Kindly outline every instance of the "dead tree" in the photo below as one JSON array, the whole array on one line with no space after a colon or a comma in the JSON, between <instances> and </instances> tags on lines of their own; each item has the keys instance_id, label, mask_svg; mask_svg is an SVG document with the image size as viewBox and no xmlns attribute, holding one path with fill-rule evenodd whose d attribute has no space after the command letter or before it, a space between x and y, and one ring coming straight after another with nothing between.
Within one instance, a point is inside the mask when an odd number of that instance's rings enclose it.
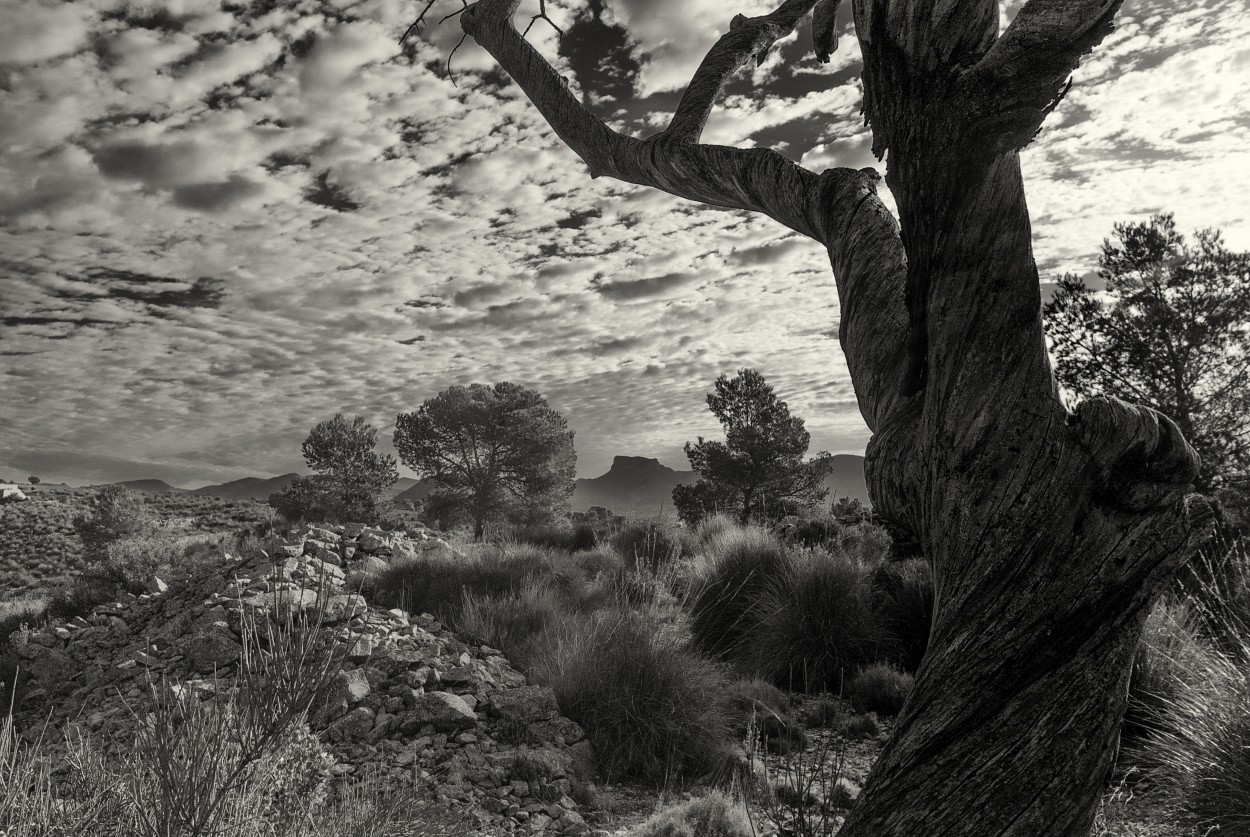
<instances>
[{"instance_id":1,"label":"dead tree","mask_svg":"<svg viewBox=\"0 0 1250 837\"><path fill-rule=\"evenodd\" d=\"M824 59L835 45L834 19L840 0L788 0L761 18L738 16L701 62L666 130L645 139L622 136L591 113L513 24L521 0L479 0L460 14L462 28L494 57L595 177L608 176L717 206L761 212L827 248L841 303L840 337L864 419L873 433L866 462L871 498L880 513L913 533L934 566L937 600L931 642L909 701L841 834L853 837L1082 835L1091 827L1125 705L1129 670L1145 614L1159 586L1188 555L1210 511L1189 490L1199 462L1171 419L1116 400L1090 400L1069 412L1059 398L1043 341L1039 284L1018 156L1062 97L1080 58L1107 36L1120 0L1030 0L1001 35L997 0L853 0L854 21L863 54L864 111L900 213L897 222L878 197L876 171L835 168L814 174L772 151L701 144L700 137L714 102L727 80L813 13L814 51Z\"/></svg>"}]
</instances>

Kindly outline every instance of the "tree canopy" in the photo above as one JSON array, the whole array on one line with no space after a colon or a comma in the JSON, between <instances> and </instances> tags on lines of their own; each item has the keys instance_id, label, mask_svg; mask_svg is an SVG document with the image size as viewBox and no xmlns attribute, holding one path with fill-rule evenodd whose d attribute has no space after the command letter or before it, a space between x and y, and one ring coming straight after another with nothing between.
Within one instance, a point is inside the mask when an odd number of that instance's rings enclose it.
<instances>
[{"instance_id":1,"label":"tree canopy","mask_svg":"<svg viewBox=\"0 0 1250 837\"><path fill-rule=\"evenodd\" d=\"M394 456L376 452L377 430L359 416L348 419L340 413L315 425L301 445L305 462L319 474L311 479L297 478L281 492L271 495L269 503L289 519L340 519L372 523L378 520L383 493L399 478Z\"/></svg>"},{"instance_id":2,"label":"tree canopy","mask_svg":"<svg viewBox=\"0 0 1250 837\"><path fill-rule=\"evenodd\" d=\"M1145 222L1115 224L1113 238L1103 241L1097 276L1105 286L1105 294L1090 288L1081 277L1070 274L1061 277L1056 294L1043 308L1060 385L1078 397L1113 396L1152 407L1175 421L1204 462L1196 486L1207 491L1223 486L1250 486L1250 254L1229 251L1217 230L1198 230L1190 242L1178 231L1172 214L1157 214Z\"/></svg>"},{"instance_id":3,"label":"tree canopy","mask_svg":"<svg viewBox=\"0 0 1250 837\"><path fill-rule=\"evenodd\" d=\"M833 468L832 456L823 451L810 461L803 461L811 440L802 419L790 414L787 404L779 399L759 371L742 368L735 377L719 376L707 398L709 408L725 430L725 442L709 441L700 436L695 444L687 443L684 447L692 468L701 476L696 484L674 488L673 502L683 522L696 523L706 514L719 510L730 512L744 523L751 519L774 519L821 502L828 492L823 483Z\"/></svg>"},{"instance_id":4,"label":"tree canopy","mask_svg":"<svg viewBox=\"0 0 1250 837\"><path fill-rule=\"evenodd\" d=\"M108 556L109 546L121 540L150 532L156 525L156 521L143 499L123 486L117 485L107 485L98 489L90 499L87 512L74 518L73 525L84 545L84 558L89 562L104 561Z\"/></svg>"},{"instance_id":5,"label":"tree canopy","mask_svg":"<svg viewBox=\"0 0 1250 837\"><path fill-rule=\"evenodd\" d=\"M564 419L539 393L509 381L490 385L452 386L425 402L414 412L397 415L394 442L403 463L438 486L426 502L427 511L434 510L445 519L461 513L472 522L476 538L482 536L487 524L506 518L530 523L565 509L574 486L576 458L572 432Z\"/></svg>"}]
</instances>

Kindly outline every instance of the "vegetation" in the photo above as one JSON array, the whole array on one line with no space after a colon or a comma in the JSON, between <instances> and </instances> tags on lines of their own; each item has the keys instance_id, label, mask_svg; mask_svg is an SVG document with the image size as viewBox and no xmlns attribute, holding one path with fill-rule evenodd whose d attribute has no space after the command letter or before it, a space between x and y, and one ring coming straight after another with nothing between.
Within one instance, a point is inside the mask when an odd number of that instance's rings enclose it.
<instances>
[{"instance_id":1,"label":"vegetation","mask_svg":"<svg viewBox=\"0 0 1250 837\"><path fill-rule=\"evenodd\" d=\"M84 559L89 563L107 560L109 547L122 539L146 534L155 528L156 522L142 497L119 485L107 485L97 490L89 502L89 512L74 518L73 525L82 542Z\"/></svg>"},{"instance_id":2,"label":"vegetation","mask_svg":"<svg viewBox=\"0 0 1250 837\"><path fill-rule=\"evenodd\" d=\"M756 832L741 801L733 798L722 792L714 791L658 812L636 828L628 832L628 837L755 837Z\"/></svg>"},{"instance_id":3,"label":"vegetation","mask_svg":"<svg viewBox=\"0 0 1250 837\"><path fill-rule=\"evenodd\" d=\"M897 715L902 710L913 684L913 677L887 664L877 663L865 668L851 681L849 689L853 705L858 711L874 713L885 716Z\"/></svg>"},{"instance_id":4,"label":"vegetation","mask_svg":"<svg viewBox=\"0 0 1250 837\"><path fill-rule=\"evenodd\" d=\"M1060 278L1057 292L1043 310L1057 365L1059 383L1078 397L1109 395L1149 406L1172 418L1202 458L1203 467L1196 484L1204 492L1225 485L1250 486L1250 328L1250 254L1229 251L1217 230L1198 230L1191 242L1178 232L1172 214L1157 214L1144 223L1116 223L1113 239L1104 240L1097 276L1107 289L1104 295L1092 289L1076 274Z\"/></svg>"},{"instance_id":5,"label":"vegetation","mask_svg":"<svg viewBox=\"0 0 1250 837\"><path fill-rule=\"evenodd\" d=\"M306 464L319 474L310 478L296 477L285 489L270 496L269 503L290 522L314 521L379 523L390 504L383 498L384 492L399 479L396 463L392 455L376 453L377 431L358 415L349 420L340 414L313 427L301 447Z\"/></svg>"},{"instance_id":6,"label":"vegetation","mask_svg":"<svg viewBox=\"0 0 1250 837\"><path fill-rule=\"evenodd\" d=\"M472 523L475 539L483 537L487 524L507 519L520 523L542 523L565 512L574 484L576 458L572 433L563 417L549 406L542 395L513 383L504 382L493 385L454 386L425 401L415 412L397 415L394 442L402 461L422 477L434 480L438 487L426 501L426 511L445 530L463 515Z\"/></svg>"},{"instance_id":7,"label":"vegetation","mask_svg":"<svg viewBox=\"0 0 1250 837\"><path fill-rule=\"evenodd\" d=\"M675 487L672 500L682 521L691 525L720 510L735 515L739 522L774 520L820 503L828 493L823 483L833 468L832 457L823 452L810 461L803 461L811 439L801 419L790 414L787 404L776 397L772 388L755 369L743 369L732 379L722 374L715 382L715 391L706 397L710 409L725 430L726 442L706 441L700 436L695 444L687 443L684 447L692 468L700 477L696 484Z\"/></svg>"},{"instance_id":8,"label":"vegetation","mask_svg":"<svg viewBox=\"0 0 1250 837\"><path fill-rule=\"evenodd\" d=\"M563 712L584 727L607 777L639 776L662 782L681 775L693 776L721 768L731 752L730 719L722 697L727 684L725 674L713 663L694 654L643 614L611 610L589 616L564 620L546 639L550 644L533 667L533 678L553 688Z\"/></svg>"}]
</instances>

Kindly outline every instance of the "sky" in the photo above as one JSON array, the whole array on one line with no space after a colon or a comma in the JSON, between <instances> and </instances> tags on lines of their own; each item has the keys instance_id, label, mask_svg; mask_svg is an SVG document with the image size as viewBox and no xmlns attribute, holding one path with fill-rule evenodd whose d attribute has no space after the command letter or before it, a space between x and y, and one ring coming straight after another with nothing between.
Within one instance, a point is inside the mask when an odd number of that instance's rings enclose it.
<instances>
[{"instance_id":1,"label":"sky","mask_svg":"<svg viewBox=\"0 0 1250 837\"><path fill-rule=\"evenodd\" d=\"M339 412L367 417L389 448L395 418L449 386L512 380L542 392L576 432L579 476L601 475L616 454L647 456L684 469L683 442L719 431L703 400L717 375L758 368L812 433L812 450L861 454L868 438L836 339L840 307L822 248L765 218L710 208L603 178L593 181L486 53L468 41L447 61L461 34L454 18L397 43L422 4L408 0L151 0L0 0L0 372L0 476L86 483L154 477L184 487L304 469L298 446L312 425ZM1113 224L1172 210L1182 230L1216 226L1233 249L1250 249L1250 21L1243 0L1125 0L1116 32L1080 67L1066 99L1022 157L1042 281L1091 270ZM540 22L528 36L601 117L619 130L639 136L662 128L695 66L734 14L768 11L761 0L547 0L563 36ZM773 148L810 168L877 165L860 114L859 51L844 8L840 51L824 66L810 57L808 24L727 89L704 135L705 142ZM438 0L430 22L459 8L458 0ZM1003 4L1004 23L1020 4Z\"/></svg>"}]
</instances>

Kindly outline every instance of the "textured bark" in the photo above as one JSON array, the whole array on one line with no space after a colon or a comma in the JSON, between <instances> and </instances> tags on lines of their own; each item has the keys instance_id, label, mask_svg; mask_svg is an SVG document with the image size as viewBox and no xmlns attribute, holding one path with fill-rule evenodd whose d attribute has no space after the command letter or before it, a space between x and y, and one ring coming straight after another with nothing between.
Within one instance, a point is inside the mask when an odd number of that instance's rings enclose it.
<instances>
[{"instance_id":1,"label":"textured bark","mask_svg":"<svg viewBox=\"0 0 1250 837\"><path fill-rule=\"evenodd\" d=\"M937 592L933 634L913 692L842 833L851 837L938 835L1081 835L1090 829L1123 712L1129 668L1147 608L1161 582L1188 556L1210 512L1189 490L1199 462L1173 422L1155 412L1111 399L1089 401L1070 414L1058 399L1042 336L1039 287L1018 156L1061 98L1078 60L1107 34L1120 0L1030 0L1000 37L997 0L852 0L864 60L865 111L879 156L889 153L887 180L900 208L897 223L878 198L876 172L833 168L817 175L771 152L697 144L699 133L725 80L814 11L813 48L822 60L835 45L836 0L786 3L760 19L738 17L702 63L667 130L646 141L620 136L588 112L512 25L520 0L481 0L462 15L464 29L499 61L591 171L716 205L762 212L827 247L842 307L841 340L863 416L873 433L866 464L870 494L878 511L914 534L933 564Z\"/></svg>"}]
</instances>

